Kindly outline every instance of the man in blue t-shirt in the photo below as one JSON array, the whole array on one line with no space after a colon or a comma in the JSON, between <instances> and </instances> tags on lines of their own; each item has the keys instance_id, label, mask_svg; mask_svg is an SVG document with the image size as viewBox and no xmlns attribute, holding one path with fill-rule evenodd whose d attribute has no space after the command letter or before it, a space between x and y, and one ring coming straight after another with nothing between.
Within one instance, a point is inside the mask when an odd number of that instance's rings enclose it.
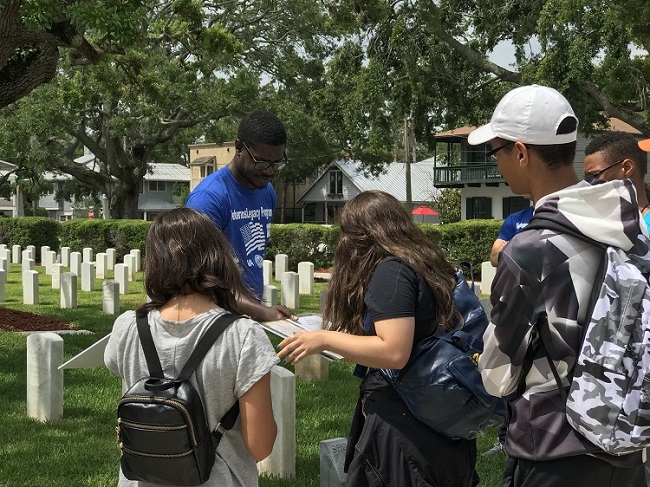
<instances>
[{"instance_id":1,"label":"man in blue t-shirt","mask_svg":"<svg viewBox=\"0 0 650 487\"><path fill-rule=\"evenodd\" d=\"M490 261L493 267L497 267L500 252L511 239L524 228L528 225L532 218L534 210L534 207L530 206L527 208L511 214L506 218L494 243L493 244L490 254ZM530 200L530 195L524 195L524 198Z\"/></svg>"},{"instance_id":2,"label":"man in blue t-shirt","mask_svg":"<svg viewBox=\"0 0 650 487\"><path fill-rule=\"evenodd\" d=\"M256 111L245 116L239 125L234 157L229 164L205 178L189 195L186 206L200 211L207 215L228 238L241 269L244 280L251 290L254 300L241 296L239 311L258 321L271 321L295 316L286 306L280 305L269 307L260 304L263 288L263 261L270 234L271 220L276 201L276 195L271 182L275 174L288 163L285 152L286 140L286 131L281 121L272 112Z\"/></svg>"}]
</instances>

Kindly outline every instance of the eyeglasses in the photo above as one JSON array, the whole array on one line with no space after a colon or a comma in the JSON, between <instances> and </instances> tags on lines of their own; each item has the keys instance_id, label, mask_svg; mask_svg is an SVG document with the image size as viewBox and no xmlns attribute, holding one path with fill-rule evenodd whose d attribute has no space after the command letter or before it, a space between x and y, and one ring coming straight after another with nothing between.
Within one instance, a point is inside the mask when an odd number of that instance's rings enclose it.
<instances>
[{"instance_id":1,"label":"eyeglasses","mask_svg":"<svg viewBox=\"0 0 650 487\"><path fill-rule=\"evenodd\" d=\"M498 162L498 159L496 155L498 152L504 148L509 146L515 143L514 141L510 141L494 149L493 149L485 154L485 157L488 162L492 162L494 163Z\"/></svg>"},{"instance_id":2,"label":"eyeglasses","mask_svg":"<svg viewBox=\"0 0 650 487\"><path fill-rule=\"evenodd\" d=\"M625 159L622 159L611 164L600 170L594 172L588 173L585 174L585 176L593 177L597 178L609 169L625 161Z\"/></svg>"},{"instance_id":3,"label":"eyeglasses","mask_svg":"<svg viewBox=\"0 0 650 487\"><path fill-rule=\"evenodd\" d=\"M256 168L260 170L265 170L272 167L274 171L278 171L285 167L289 163L285 152L282 159L274 162L270 161L260 160L255 157L251 152L245 143L242 140L242 143L248 154L251 158Z\"/></svg>"}]
</instances>

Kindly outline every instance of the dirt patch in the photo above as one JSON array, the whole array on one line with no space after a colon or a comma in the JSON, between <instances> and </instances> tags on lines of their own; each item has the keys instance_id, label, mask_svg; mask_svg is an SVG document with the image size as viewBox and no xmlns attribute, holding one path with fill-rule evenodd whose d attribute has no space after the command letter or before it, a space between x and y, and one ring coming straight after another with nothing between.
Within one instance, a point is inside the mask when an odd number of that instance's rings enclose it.
<instances>
[{"instance_id":1,"label":"dirt patch","mask_svg":"<svg viewBox=\"0 0 650 487\"><path fill-rule=\"evenodd\" d=\"M0 307L0 330L21 332L22 331L46 331L69 330L79 330L74 325L58 320L46 316Z\"/></svg>"}]
</instances>

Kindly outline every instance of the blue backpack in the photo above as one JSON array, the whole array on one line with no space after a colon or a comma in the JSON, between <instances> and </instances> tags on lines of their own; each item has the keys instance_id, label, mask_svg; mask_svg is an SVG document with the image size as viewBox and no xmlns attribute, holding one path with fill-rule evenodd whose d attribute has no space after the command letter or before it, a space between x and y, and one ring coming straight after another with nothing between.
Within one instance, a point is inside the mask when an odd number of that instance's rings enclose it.
<instances>
[{"instance_id":1,"label":"blue backpack","mask_svg":"<svg viewBox=\"0 0 650 487\"><path fill-rule=\"evenodd\" d=\"M483 349L483 334L489 321L482 305L471 287L466 282L461 269L456 274L457 282L454 291L454 301L463 319L463 324L456 322L456 327L448 332L438 327L434 334L415 344L408 364L402 369L380 369L386 380L391 383L414 416L437 432L451 439L476 439L486 428L500 426L506 420L506 403L504 399L492 396L485 390L477 366L478 358ZM460 263L471 267L470 263Z\"/></svg>"}]
</instances>

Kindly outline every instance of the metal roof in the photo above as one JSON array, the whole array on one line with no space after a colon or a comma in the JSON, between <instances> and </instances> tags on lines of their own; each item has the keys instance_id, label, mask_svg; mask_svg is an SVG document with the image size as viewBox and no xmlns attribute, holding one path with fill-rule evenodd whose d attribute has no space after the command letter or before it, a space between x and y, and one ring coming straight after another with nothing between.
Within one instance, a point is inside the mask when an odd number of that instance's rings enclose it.
<instances>
[{"instance_id":1,"label":"metal roof","mask_svg":"<svg viewBox=\"0 0 650 487\"><path fill-rule=\"evenodd\" d=\"M178 164L156 163L149 163L149 171L145 174L144 179L146 181L161 181L184 182L190 182L190 170L188 167Z\"/></svg>"},{"instance_id":2,"label":"metal roof","mask_svg":"<svg viewBox=\"0 0 650 487\"><path fill-rule=\"evenodd\" d=\"M174 209L179 207L179 205L163 200L159 199L141 198L138 204L138 211L164 211Z\"/></svg>"},{"instance_id":3,"label":"metal roof","mask_svg":"<svg viewBox=\"0 0 650 487\"><path fill-rule=\"evenodd\" d=\"M160 181L183 182L190 182L190 168L179 164L155 163L149 163L149 170L144 177L144 181ZM49 181L62 181L74 179L71 175L58 171L54 172L47 172L42 176ZM100 167L94 163L95 159L93 155L87 155L76 159L75 162L85 165L89 168L98 172Z\"/></svg>"}]
</instances>

